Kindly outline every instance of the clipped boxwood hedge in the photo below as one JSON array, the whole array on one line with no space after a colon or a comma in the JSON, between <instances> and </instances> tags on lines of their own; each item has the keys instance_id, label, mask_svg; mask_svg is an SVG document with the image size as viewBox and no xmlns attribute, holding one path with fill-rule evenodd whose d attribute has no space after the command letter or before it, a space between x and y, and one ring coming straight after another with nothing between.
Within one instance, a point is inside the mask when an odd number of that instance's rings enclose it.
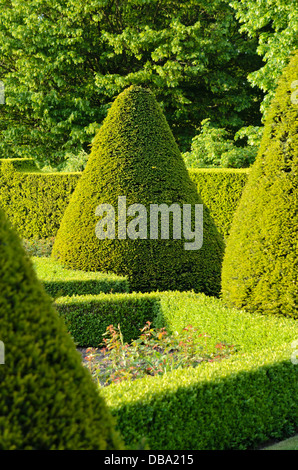
<instances>
[{"instance_id":1,"label":"clipped boxwood hedge","mask_svg":"<svg viewBox=\"0 0 298 470\"><path fill-rule=\"evenodd\" d=\"M79 346L90 346L97 347L102 340L102 335L109 324L120 325L121 329L127 342L138 337L140 328L144 326L147 321L151 321L156 328L166 327L170 333L181 330L190 324L197 329L199 333L207 333L210 337L210 344L215 344L220 341L237 346L239 353L253 352L270 346L277 347L286 342L292 342L298 338L298 322L292 319L267 315L253 314L235 309L225 307L219 299L191 292L155 292L153 293L123 293L60 297L55 302L57 310L64 318L72 335Z\"/></svg>"},{"instance_id":2,"label":"clipped boxwood hedge","mask_svg":"<svg viewBox=\"0 0 298 470\"><path fill-rule=\"evenodd\" d=\"M27 174L14 171L17 167L19 159L0 160L0 202L10 220L23 238L34 239L49 238L56 235L63 215L80 177L82 173L44 173L32 172ZM233 215L241 196L245 184L247 180L249 170L245 169L188 169L190 178L196 185L203 202L209 209L219 232L226 238L229 232Z\"/></svg>"},{"instance_id":3,"label":"clipped boxwood hedge","mask_svg":"<svg viewBox=\"0 0 298 470\"><path fill-rule=\"evenodd\" d=\"M102 335L106 332L106 328L112 324L117 327L119 323L125 343L131 340L140 337L140 331L144 326L147 321L153 321L156 316L159 305L160 293L119 293L109 294L101 293L103 294L93 295L59 297L55 302L55 308L66 324L69 332L78 346L83 347L99 347L103 340Z\"/></svg>"},{"instance_id":4,"label":"clipped boxwood hedge","mask_svg":"<svg viewBox=\"0 0 298 470\"><path fill-rule=\"evenodd\" d=\"M234 216L230 234L227 242L224 260L222 267L222 297L226 305L245 309L249 311L270 312L275 315L281 314L298 318L298 242L298 103L292 100L293 86L298 76L298 51L292 55L280 78L264 124L264 130L257 157L251 168L248 181Z\"/></svg>"},{"instance_id":5,"label":"clipped boxwood hedge","mask_svg":"<svg viewBox=\"0 0 298 470\"><path fill-rule=\"evenodd\" d=\"M290 361L291 351L288 344L275 349L269 348L217 363L203 363L195 369L176 370L161 376L147 377L127 383L123 382L101 389L113 415L117 418L117 424L128 449L145 439L150 450L242 450L252 448L263 442L272 438L286 438L296 430L298 421L298 403L297 399L298 379L298 367Z\"/></svg>"},{"instance_id":6,"label":"clipped boxwood hedge","mask_svg":"<svg viewBox=\"0 0 298 470\"><path fill-rule=\"evenodd\" d=\"M38 278L42 282L45 289L52 297L79 295L91 294L95 295L103 292L107 293L118 292L129 292L129 285L128 280L124 277L118 276L114 274L109 274L98 272L86 272L67 269L60 265L60 264L49 258L32 257L33 264L35 268Z\"/></svg>"},{"instance_id":7,"label":"clipped boxwood hedge","mask_svg":"<svg viewBox=\"0 0 298 470\"><path fill-rule=\"evenodd\" d=\"M18 233L21 238L29 239L33 238L38 239L49 238L55 236L59 227L61 219L70 196L73 192L80 174L48 173L33 172L27 173L23 173L16 170L10 160L2 162L0 170L0 203L11 223Z\"/></svg>"},{"instance_id":8,"label":"clipped boxwood hedge","mask_svg":"<svg viewBox=\"0 0 298 470\"><path fill-rule=\"evenodd\" d=\"M125 382L107 387L103 391L112 412L117 418L118 425L128 447L146 439L151 450L218 450L251 448L271 438L284 438L294 432L298 423L298 406L297 401L298 379L298 368L291 360L293 352L292 342L298 338L298 323L293 319L250 313L225 307L219 299L207 297L203 294L168 292L160 294L159 305L154 323L156 327L166 326L170 332L179 331L189 324L197 328L199 333L207 333L215 343L220 341L236 345L239 350L236 354L218 363L202 363L195 369L177 370L162 376L148 377L129 383Z\"/></svg>"},{"instance_id":9,"label":"clipped boxwood hedge","mask_svg":"<svg viewBox=\"0 0 298 470\"><path fill-rule=\"evenodd\" d=\"M19 171L29 172L38 170L37 164L33 158L15 158L11 159L0 159L0 170L1 172L1 167L4 162L4 167L8 162L12 164L13 168Z\"/></svg>"},{"instance_id":10,"label":"clipped boxwood hedge","mask_svg":"<svg viewBox=\"0 0 298 470\"><path fill-rule=\"evenodd\" d=\"M77 345L98 347L108 324L120 325L126 341L139 337L141 329L148 320L156 327L166 326L170 332L178 331L191 323L199 332L208 334L215 343L221 341L238 346L238 353L219 363L202 363L195 369L177 370L162 376L149 377L106 387L101 390L117 422L127 448L137 448L145 437L150 450L197 450L243 449L253 447L271 438L284 438L293 433L298 422L297 392L298 388L298 367L290 360L293 353L291 343L298 338L298 323L293 319L268 315L254 314L225 307L219 299L191 292L158 292L149 294L137 293L102 294L95 296L83 296L60 298L56 300L56 309L64 319Z\"/></svg>"}]
</instances>

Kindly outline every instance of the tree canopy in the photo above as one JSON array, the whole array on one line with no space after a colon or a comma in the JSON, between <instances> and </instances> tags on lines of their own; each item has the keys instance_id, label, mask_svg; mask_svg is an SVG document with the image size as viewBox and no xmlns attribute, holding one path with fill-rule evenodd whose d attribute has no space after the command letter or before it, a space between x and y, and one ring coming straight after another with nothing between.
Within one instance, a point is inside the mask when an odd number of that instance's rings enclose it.
<instances>
[{"instance_id":1,"label":"tree canopy","mask_svg":"<svg viewBox=\"0 0 298 470\"><path fill-rule=\"evenodd\" d=\"M272 1L264 0L233 0L231 4L241 25L240 32L247 33L250 38L256 38L258 42L257 53L262 57L264 62L263 66L248 75L248 79L253 86L256 86L264 92L264 99L261 105L261 109L264 119L269 109L270 103L274 96L278 81L285 66L287 65L290 53L294 51L298 48L298 0L276 0Z\"/></svg>"},{"instance_id":2,"label":"tree canopy","mask_svg":"<svg viewBox=\"0 0 298 470\"><path fill-rule=\"evenodd\" d=\"M260 125L259 105L264 95L257 88L253 89L246 79L247 75L259 69L263 62L256 53L257 37L249 39L246 32L239 33L239 24L227 0L189 0L182 2L175 0L90 0L86 3L72 0L0 0L0 79L5 83L6 105L0 107L0 157L29 156L56 165L62 162L66 153L83 150L88 151L93 137L100 126L114 98L130 85L149 86L155 95L182 151L187 150L197 127L203 119L209 118L213 124L234 132L245 125Z\"/></svg>"}]
</instances>

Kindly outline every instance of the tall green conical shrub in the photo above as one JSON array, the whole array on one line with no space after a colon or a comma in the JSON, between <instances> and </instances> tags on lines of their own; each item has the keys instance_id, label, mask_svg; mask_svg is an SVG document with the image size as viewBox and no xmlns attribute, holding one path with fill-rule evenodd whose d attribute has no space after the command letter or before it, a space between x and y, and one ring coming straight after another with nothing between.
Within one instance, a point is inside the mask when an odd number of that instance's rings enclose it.
<instances>
[{"instance_id":1,"label":"tall green conical shrub","mask_svg":"<svg viewBox=\"0 0 298 470\"><path fill-rule=\"evenodd\" d=\"M298 313L298 105L295 99L295 87L298 77L298 52L291 57L279 82L265 125L263 137L256 161L251 169L249 177L233 221L225 252L222 273L222 296L226 304L248 310L297 317Z\"/></svg>"},{"instance_id":2,"label":"tall green conical shrub","mask_svg":"<svg viewBox=\"0 0 298 470\"><path fill-rule=\"evenodd\" d=\"M202 203L195 187L189 176L181 155L168 124L151 91L133 85L120 94L114 102L102 126L94 139L88 162L64 215L53 249L53 256L66 266L77 269L95 271L109 271L128 276L132 290L142 291L175 289L180 290L194 289L212 295L218 295L220 288L220 275L223 250L223 241L210 217L208 210L204 207L203 247L197 250L185 250L183 232L181 239L173 239L172 232L173 222L170 217L171 225L169 239L152 239L149 229L150 204L167 205L178 204L182 212L183 204L192 204L192 218L195 212L195 205ZM135 232L139 232L139 238L133 239L124 231L120 240L118 228L121 224L118 208L119 197L126 198L126 209L133 204L142 204L147 210L147 233L143 232L145 214ZM110 204L115 210L115 238L98 239L95 233L95 228L101 219L95 215L96 209L100 204ZM127 216L126 227L132 222L137 215Z\"/></svg>"},{"instance_id":3,"label":"tall green conical shrub","mask_svg":"<svg viewBox=\"0 0 298 470\"><path fill-rule=\"evenodd\" d=\"M89 372L81 363L81 358L62 320L53 308L51 300L37 279L30 260L26 255L17 236L10 226L2 210L0 210L0 335L2 359L0 365L0 450L85 450L123 449L122 441L115 431L113 422L105 402L98 392Z\"/></svg>"}]
</instances>

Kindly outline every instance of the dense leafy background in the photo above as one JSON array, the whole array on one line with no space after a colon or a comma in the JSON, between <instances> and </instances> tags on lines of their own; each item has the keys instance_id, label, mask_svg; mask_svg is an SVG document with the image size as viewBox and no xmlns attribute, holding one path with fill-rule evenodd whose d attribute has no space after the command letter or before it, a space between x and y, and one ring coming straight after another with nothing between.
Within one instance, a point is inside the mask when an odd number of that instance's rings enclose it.
<instances>
[{"instance_id":1,"label":"dense leafy background","mask_svg":"<svg viewBox=\"0 0 298 470\"><path fill-rule=\"evenodd\" d=\"M252 129L263 129L262 124L282 70L286 64L290 53L298 47L298 0L232 0L187 0L183 2L175 0L90 0L86 2L71 0L0 0L0 80L5 83L6 104L0 106L0 157L33 157L43 165L66 170L81 168L83 151L88 154L91 141L117 95L132 84L143 85L153 91L164 112L182 152L190 151L192 138L202 130L202 121L210 119L211 135L218 129L225 129L226 140L236 139L233 159L224 162L225 166L249 166L256 151L246 140ZM247 150L248 157L238 153L237 148ZM239 129L243 137L237 140ZM76 154L81 155L76 162Z\"/></svg>"},{"instance_id":2,"label":"dense leafy background","mask_svg":"<svg viewBox=\"0 0 298 470\"><path fill-rule=\"evenodd\" d=\"M189 0L182 2L175 0L91 0L84 2L69 0L0 0L0 78L5 84L7 105L0 107L0 153L2 157L30 156L55 166L61 164L69 152L89 151L89 145L116 95L132 84L147 86L155 93L182 151L189 150L191 140L203 119L209 118L214 126L225 128L232 134L245 125L260 125L259 107L264 93L248 84L247 75L259 69L263 63L256 52L257 38L249 39L246 32L239 33L239 24L227 0Z\"/></svg>"},{"instance_id":3,"label":"dense leafy background","mask_svg":"<svg viewBox=\"0 0 298 470\"><path fill-rule=\"evenodd\" d=\"M237 0L231 2L231 6L235 9L237 19L239 20L241 25L240 32L246 32L250 38L257 38L258 42L257 53L263 58L264 66L248 75L248 79L251 84L260 88L265 94L261 107L264 118L269 110L270 103L273 98L277 85L280 76L289 59L289 54L298 48L298 0Z\"/></svg>"}]
</instances>

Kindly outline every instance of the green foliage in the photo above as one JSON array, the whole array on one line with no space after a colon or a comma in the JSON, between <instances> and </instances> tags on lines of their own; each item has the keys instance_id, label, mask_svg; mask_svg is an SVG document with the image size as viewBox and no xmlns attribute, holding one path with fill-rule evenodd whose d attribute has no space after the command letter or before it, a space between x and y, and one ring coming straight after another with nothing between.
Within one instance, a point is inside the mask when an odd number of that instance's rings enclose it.
<instances>
[{"instance_id":1,"label":"green foliage","mask_svg":"<svg viewBox=\"0 0 298 470\"><path fill-rule=\"evenodd\" d=\"M228 133L225 129L212 127L209 118L202 121L199 134L192 139L191 150L182 155L188 168L221 167L226 167L239 168L248 167L254 162L258 149L258 142L251 143L252 135L252 126L251 126L248 144L244 147L236 146L233 140L228 137ZM235 134L235 140L237 141L238 137L243 137L243 131ZM258 135L260 128L253 128ZM247 128L245 132L249 132Z\"/></svg>"},{"instance_id":2,"label":"green foliage","mask_svg":"<svg viewBox=\"0 0 298 470\"><path fill-rule=\"evenodd\" d=\"M153 376L163 374L179 368L196 367L204 361L213 362L226 358L235 351L234 346L220 342L216 344L214 350L208 349L208 334L200 333L190 325L186 327L179 333L169 335L164 327L160 329L151 328L151 322L147 321L146 325L142 328L140 337L129 344L124 342L120 324L117 329L112 325L108 325L103 344L104 348L100 349L100 355L104 354L104 358L99 363L93 360L98 356L98 348L88 348L87 353L88 367L96 383L103 385L107 385L125 380L132 380L141 378L147 375Z\"/></svg>"},{"instance_id":3,"label":"green foliage","mask_svg":"<svg viewBox=\"0 0 298 470\"><path fill-rule=\"evenodd\" d=\"M226 0L206 1L131 0L123 2L90 0L86 3L70 0L66 3L61 0L54 0L50 3L33 0L29 2L16 2L0 0L0 78L5 83L6 104L0 107L0 152L3 157L31 156L46 164L56 166L64 162L65 155L70 152L87 151L92 138L104 119L113 99L126 88L134 84L149 87L155 93L181 149L187 149L198 122L209 116L220 127L228 127L236 130L245 125L258 125L260 120L259 106L263 94L250 86L246 79L248 73L258 70L262 63L256 53L257 41L238 32L239 25L234 16L234 12Z\"/></svg>"},{"instance_id":4,"label":"green foliage","mask_svg":"<svg viewBox=\"0 0 298 470\"><path fill-rule=\"evenodd\" d=\"M249 169L191 169L189 173L192 180L196 185L203 202L210 210L210 214L214 221L219 232L227 239L233 218L234 213L237 207L242 194L243 189L247 181Z\"/></svg>"},{"instance_id":5,"label":"green foliage","mask_svg":"<svg viewBox=\"0 0 298 470\"><path fill-rule=\"evenodd\" d=\"M110 293L115 292L129 292L129 287L128 282L126 278L110 273L106 274L98 272L85 272L67 269L63 268L60 264L49 258L33 257L32 261L38 277L45 289L52 297L78 295L86 295L88 294L95 295L102 292Z\"/></svg>"},{"instance_id":6,"label":"green foliage","mask_svg":"<svg viewBox=\"0 0 298 470\"><path fill-rule=\"evenodd\" d=\"M223 251L223 241L210 216L208 208L204 206L203 236L204 240L202 248L194 250L186 250L184 244L187 240L183 232L180 239L173 239L173 219L169 218L169 239L161 238L160 226L157 240L150 238L149 227L145 236L139 232L140 228L135 227L135 238L128 238L125 226L125 233L120 240L117 208L119 196L126 196L126 207L136 204L142 204L150 215L150 204L180 205L189 204L192 208L191 220L194 228L194 214L195 204L200 204L201 200L194 185L189 176L178 148L167 122L153 94L148 90L132 86L119 95L113 104L105 121L93 142L92 150L85 169L66 209L53 248L52 257L70 268L88 271L104 271L127 276L132 290L139 291L166 290L186 290L193 289L217 296L220 285L220 274ZM99 239L95 234L95 228L99 221L96 210L99 205L108 203L115 211L115 236ZM127 214L127 225L134 218Z\"/></svg>"},{"instance_id":7,"label":"green foliage","mask_svg":"<svg viewBox=\"0 0 298 470\"><path fill-rule=\"evenodd\" d=\"M293 437L285 440L286 441L279 442L275 444L262 448L261 450L298 450L298 437L297 435Z\"/></svg>"},{"instance_id":8,"label":"green foliage","mask_svg":"<svg viewBox=\"0 0 298 470\"><path fill-rule=\"evenodd\" d=\"M293 351L290 345L298 334L298 323L293 319L249 313L225 307L220 300L200 294L190 293L168 292L159 294L159 308L152 324L155 330L165 327L171 336L191 323L199 332L209 332L208 342L212 351L219 338L223 343L237 345L238 352L229 359L218 363L201 363L199 367L168 372L163 375L143 378L133 381L124 381L101 389L109 404L128 447L132 449L137 441L145 440L151 449L175 450L240 449L250 448L273 437L281 438L291 434L296 426L298 414L296 395L298 375L297 366L291 363L290 358ZM110 340L111 346L115 345L115 351L124 352L121 348L128 339L113 336L113 331ZM95 360L96 351L89 350L90 363ZM114 357L116 367L122 357ZM94 311L94 306L90 305L90 312ZM134 293L125 297L135 297ZM123 320L127 316L124 310ZM143 294L144 299L149 294Z\"/></svg>"},{"instance_id":9,"label":"green foliage","mask_svg":"<svg viewBox=\"0 0 298 470\"><path fill-rule=\"evenodd\" d=\"M76 344L81 347L92 347L97 348L102 342L102 336L106 331L107 327L112 324L121 324L122 332L125 341L129 342L133 339L138 338L140 330L147 320L152 322L156 316L159 306L160 293L115 293L111 294L105 293L94 295L75 295L57 298L55 301L55 308L66 324L68 329Z\"/></svg>"},{"instance_id":10,"label":"green foliage","mask_svg":"<svg viewBox=\"0 0 298 470\"><path fill-rule=\"evenodd\" d=\"M80 174L68 174L58 173L50 174L38 172L22 173L15 170L13 166L15 161L8 159L3 161L0 170L0 202L14 228L18 231L19 235L24 239L48 239L55 236L70 196L73 192Z\"/></svg>"},{"instance_id":11,"label":"green foliage","mask_svg":"<svg viewBox=\"0 0 298 470\"><path fill-rule=\"evenodd\" d=\"M117 422L128 448L141 439L145 440L151 450L242 450L254 448L273 437L282 438L287 437L293 433L297 426L298 412L297 396L298 378L298 368L289 359L289 345L275 349L269 348L240 356L236 354L225 360L218 363L202 362L199 367L187 369L178 369L160 376L146 377L133 381L110 385L101 389Z\"/></svg>"},{"instance_id":12,"label":"green foliage","mask_svg":"<svg viewBox=\"0 0 298 470\"><path fill-rule=\"evenodd\" d=\"M49 173L45 174L35 173L29 175L23 172L22 176L15 173L13 179L16 183L11 186L11 171L5 171L0 176L0 197L1 203L7 214L23 238L30 237L30 241L26 238L26 246L32 256L38 256L38 253L48 253L51 248L51 243L50 239L56 236L65 209L82 173L66 173L62 175L55 173ZM188 169L189 176L196 185L204 204L208 207L219 231L225 238L229 232L232 217L247 178L247 170L197 169ZM50 245L46 249L47 241L43 241L46 246L42 247L43 242L38 240L45 236L49 241ZM14 158L4 162L9 168L14 162ZM39 218L45 221L44 226L38 223ZM34 198L39 204L33 204ZM35 220L34 229L31 225ZM26 205L27 211L23 210Z\"/></svg>"},{"instance_id":13,"label":"green foliage","mask_svg":"<svg viewBox=\"0 0 298 470\"><path fill-rule=\"evenodd\" d=\"M298 234L298 188L297 184L298 158L298 105L294 102L292 83L298 78L298 55L296 52L292 57L281 78L265 124L264 134L256 161L250 171L248 181L235 214L225 253L222 274L222 296L227 304L253 311L298 317L297 304L298 294L297 290L298 274L297 264L298 250L297 246Z\"/></svg>"},{"instance_id":14,"label":"green foliage","mask_svg":"<svg viewBox=\"0 0 298 470\"><path fill-rule=\"evenodd\" d=\"M83 150L82 150L77 153L79 154L70 153L66 154L65 157L66 162L61 167L57 167L59 171L68 172L77 172L82 171L84 170L88 160L88 153Z\"/></svg>"},{"instance_id":15,"label":"green foliage","mask_svg":"<svg viewBox=\"0 0 298 470\"><path fill-rule=\"evenodd\" d=\"M78 346L97 348L102 341L102 336L110 324L121 325L124 341L128 342L138 338L140 330L147 321L152 322L154 328L161 328L166 327L168 332L172 334L183 329L190 324L195 328L210 335L210 341L214 346L219 339L229 344L233 344L240 347L242 352L252 352L265 347L277 347L284 342L291 342L298 337L298 325L295 320L272 316L267 316L245 312L230 308L226 308L220 300L203 294L196 294L192 292L158 292L154 293L120 293L61 297L55 300L56 309L65 320L69 330Z\"/></svg>"},{"instance_id":16,"label":"green foliage","mask_svg":"<svg viewBox=\"0 0 298 470\"><path fill-rule=\"evenodd\" d=\"M272 1L262 0L233 0L230 4L236 13L236 17L242 25L238 32L248 34L251 39L254 38L258 41L257 53L262 57L263 62L262 66L255 71L248 74L248 79L252 86L257 87L263 91L265 95L261 105L261 109L264 120L270 108L270 103L274 97L279 78L288 62L289 56L294 50L298 48L298 4L297 0L276 0Z\"/></svg>"},{"instance_id":17,"label":"green foliage","mask_svg":"<svg viewBox=\"0 0 298 470\"><path fill-rule=\"evenodd\" d=\"M208 340L209 344L214 348L218 340L226 343L235 345L240 354L245 353L252 353L265 348L270 348L275 349L286 343L291 344L298 336L298 323L293 319L247 312L234 308L227 308L220 299L207 296L203 294L171 292L167 292L160 295L159 307L156 311L156 316L154 322L154 327L159 328L166 327L170 333L178 332L190 324L200 332L207 332L210 337Z\"/></svg>"},{"instance_id":18,"label":"green foliage","mask_svg":"<svg viewBox=\"0 0 298 470\"><path fill-rule=\"evenodd\" d=\"M41 170L43 172L49 173L58 172L68 173L75 172L81 172L84 170L88 160L89 154L82 149L76 153L70 152L65 154L63 163L59 164L56 168L50 165L43 166Z\"/></svg>"},{"instance_id":19,"label":"green foliage","mask_svg":"<svg viewBox=\"0 0 298 470\"><path fill-rule=\"evenodd\" d=\"M86 450L123 449L122 441L115 431L114 423L103 398L98 392L88 371L82 367L81 360L73 342L67 332L64 324L53 308L51 298L47 295L39 282L29 259L26 255L18 238L1 209L0 214L0 309L1 339L5 346L5 363L0 366L0 450Z\"/></svg>"},{"instance_id":20,"label":"green foliage","mask_svg":"<svg viewBox=\"0 0 298 470\"><path fill-rule=\"evenodd\" d=\"M18 158L10 159L12 158L8 159L0 159L0 170L3 163L4 163L4 168L6 168L8 163L9 165L10 163L13 167L13 168L19 171L24 171L26 172L39 170L34 159L32 158Z\"/></svg>"}]
</instances>

